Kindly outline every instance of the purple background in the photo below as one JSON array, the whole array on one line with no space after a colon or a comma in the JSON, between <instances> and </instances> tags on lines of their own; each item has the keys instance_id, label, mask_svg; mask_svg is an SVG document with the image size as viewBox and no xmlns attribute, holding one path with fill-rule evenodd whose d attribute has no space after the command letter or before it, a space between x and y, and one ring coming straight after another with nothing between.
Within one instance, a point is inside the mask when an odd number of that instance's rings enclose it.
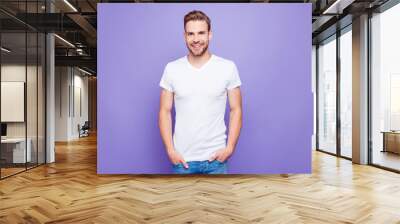
<instances>
[{"instance_id":1,"label":"purple background","mask_svg":"<svg viewBox=\"0 0 400 224\"><path fill-rule=\"evenodd\" d=\"M158 127L158 115L160 90L159 83L164 67L168 62L188 54L183 37L183 18L186 13L194 9L203 10L212 20L213 38L210 43L211 52L217 55L234 61L238 68L242 82L243 110L243 126L236 150L228 164L230 174L311 173L311 140L313 124L313 101L311 89L311 4L150 4L99 4L98 19L98 174L162 174L171 172L171 166L161 140Z\"/></svg>"}]
</instances>

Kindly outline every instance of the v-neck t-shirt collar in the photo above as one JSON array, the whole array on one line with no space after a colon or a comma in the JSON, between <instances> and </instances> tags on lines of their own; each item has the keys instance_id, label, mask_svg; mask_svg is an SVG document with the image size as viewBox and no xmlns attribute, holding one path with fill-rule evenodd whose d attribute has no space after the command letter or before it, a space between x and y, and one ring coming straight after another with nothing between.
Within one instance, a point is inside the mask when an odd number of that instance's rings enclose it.
<instances>
[{"instance_id":1,"label":"v-neck t-shirt collar","mask_svg":"<svg viewBox=\"0 0 400 224\"><path fill-rule=\"evenodd\" d=\"M194 70L195 71L201 71L205 69L212 61L214 59L214 55L212 53L211 55L207 62L206 62L199 68L197 68L191 64L189 60L187 55L185 56L186 62L190 69Z\"/></svg>"}]
</instances>

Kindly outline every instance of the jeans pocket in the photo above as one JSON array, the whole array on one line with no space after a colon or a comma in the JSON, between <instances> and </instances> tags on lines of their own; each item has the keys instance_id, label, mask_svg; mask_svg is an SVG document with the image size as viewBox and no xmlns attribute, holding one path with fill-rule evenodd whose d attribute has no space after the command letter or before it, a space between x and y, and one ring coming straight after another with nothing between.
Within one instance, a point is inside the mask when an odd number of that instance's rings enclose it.
<instances>
[{"instance_id":1,"label":"jeans pocket","mask_svg":"<svg viewBox=\"0 0 400 224\"><path fill-rule=\"evenodd\" d=\"M222 162L218 160L213 160L215 161L211 162L209 167L207 168L209 169L207 173L212 174L226 174L227 172L227 163L226 165L227 160L226 160L223 162Z\"/></svg>"},{"instance_id":2,"label":"jeans pocket","mask_svg":"<svg viewBox=\"0 0 400 224\"><path fill-rule=\"evenodd\" d=\"M216 162L220 164L225 164L226 163L226 159L224 162L218 161L220 160L215 159Z\"/></svg>"}]
</instances>

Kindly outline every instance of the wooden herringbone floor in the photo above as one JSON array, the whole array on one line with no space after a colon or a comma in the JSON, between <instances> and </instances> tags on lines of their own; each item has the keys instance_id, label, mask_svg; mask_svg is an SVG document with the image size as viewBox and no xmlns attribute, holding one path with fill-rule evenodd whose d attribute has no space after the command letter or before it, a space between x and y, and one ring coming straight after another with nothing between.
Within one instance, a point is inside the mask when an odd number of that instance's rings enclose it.
<instances>
[{"instance_id":1,"label":"wooden herringbone floor","mask_svg":"<svg viewBox=\"0 0 400 224\"><path fill-rule=\"evenodd\" d=\"M39 167L24 173L0 181L0 223L180 223L370 223L375 224L400 223L400 175L372 167L355 165L348 161L318 152L313 152L313 173L309 175L246 175L222 176L193 176L189 177L130 175L100 176L96 174L96 137L91 137L66 144L56 144L56 163Z\"/></svg>"}]
</instances>

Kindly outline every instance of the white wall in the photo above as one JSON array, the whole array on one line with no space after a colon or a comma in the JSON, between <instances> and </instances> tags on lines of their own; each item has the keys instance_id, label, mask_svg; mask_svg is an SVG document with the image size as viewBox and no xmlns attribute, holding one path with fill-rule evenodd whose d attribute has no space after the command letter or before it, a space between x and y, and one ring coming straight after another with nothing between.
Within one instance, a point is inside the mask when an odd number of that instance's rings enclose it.
<instances>
[{"instance_id":1,"label":"white wall","mask_svg":"<svg viewBox=\"0 0 400 224\"><path fill-rule=\"evenodd\" d=\"M73 96L70 97L75 101L71 103L71 107L73 104L73 108L71 108L71 130L70 135L74 138L79 138L78 128L78 124L83 125L88 119L88 76L82 76L82 73L75 69L74 72L73 88L70 90L74 89Z\"/></svg>"},{"instance_id":2,"label":"white wall","mask_svg":"<svg viewBox=\"0 0 400 224\"><path fill-rule=\"evenodd\" d=\"M13 64L10 64L6 65L2 65L1 68L1 81L18 81L25 82L26 70L25 64L23 65ZM25 123L23 122L8 122L7 125L7 137L25 137ZM30 74L29 70L33 70L31 66L28 66L28 74ZM0 109L4 110L7 108L2 108Z\"/></svg>"},{"instance_id":3,"label":"white wall","mask_svg":"<svg viewBox=\"0 0 400 224\"><path fill-rule=\"evenodd\" d=\"M34 132L36 137L36 123L37 119L36 110L37 105L36 92L36 66L29 66L14 64L6 64L1 66L1 82L10 82L14 81L21 82L25 82L26 74L28 77L28 83L31 88L27 88L27 108L28 132L28 136ZM7 137L25 137L25 130L26 122L7 122ZM2 110L6 110L6 108L2 108ZM40 108L43 105L39 105ZM38 71L41 72L41 70Z\"/></svg>"},{"instance_id":4,"label":"white wall","mask_svg":"<svg viewBox=\"0 0 400 224\"><path fill-rule=\"evenodd\" d=\"M78 124L83 125L88 119L88 77L86 76L76 68L68 67L56 67L55 102L55 118L56 122L55 141L67 141L79 138L78 128Z\"/></svg>"},{"instance_id":5,"label":"white wall","mask_svg":"<svg viewBox=\"0 0 400 224\"><path fill-rule=\"evenodd\" d=\"M68 102L69 98L68 94L69 90L68 90L70 82L69 68L65 67L56 67L55 70L55 141L68 141L68 122L67 124L69 113L68 108L70 107Z\"/></svg>"}]
</instances>

